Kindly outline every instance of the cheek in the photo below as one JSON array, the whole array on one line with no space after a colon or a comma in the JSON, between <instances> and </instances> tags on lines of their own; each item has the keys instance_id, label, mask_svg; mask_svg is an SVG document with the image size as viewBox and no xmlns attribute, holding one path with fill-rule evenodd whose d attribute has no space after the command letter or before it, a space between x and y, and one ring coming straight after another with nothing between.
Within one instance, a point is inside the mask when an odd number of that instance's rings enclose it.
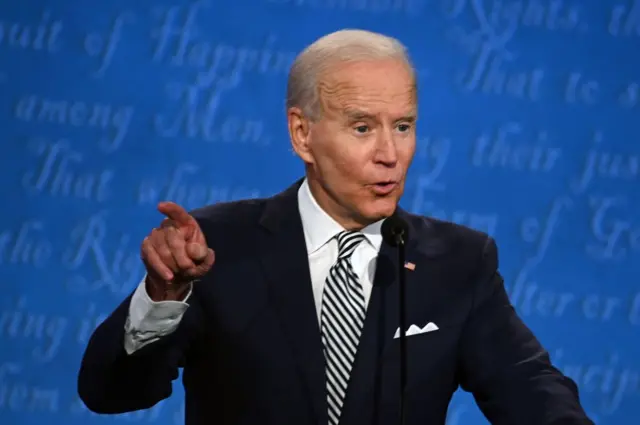
<instances>
[{"instance_id":1,"label":"cheek","mask_svg":"<svg viewBox=\"0 0 640 425\"><path fill-rule=\"evenodd\" d=\"M360 149L362 150L344 151L340 165L340 166L344 174L352 177L356 180L360 180L359 177L365 175L370 168L371 160L371 156L369 151Z\"/></svg>"},{"instance_id":2,"label":"cheek","mask_svg":"<svg viewBox=\"0 0 640 425\"><path fill-rule=\"evenodd\" d=\"M335 144L332 145L332 149L325 151L326 156L322 159L326 168L332 168L336 172L343 176L356 176L361 174L366 165L368 156L366 151L359 150L357 145L354 144L352 140L341 140L337 139Z\"/></svg>"},{"instance_id":3,"label":"cheek","mask_svg":"<svg viewBox=\"0 0 640 425\"><path fill-rule=\"evenodd\" d=\"M354 182L358 180L358 176L362 174L362 170L365 168L362 159L356 156L339 155L326 166L333 167L335 173L339 175L343 178L345 178L345 183Z\"/></svg>"}]
</instances>

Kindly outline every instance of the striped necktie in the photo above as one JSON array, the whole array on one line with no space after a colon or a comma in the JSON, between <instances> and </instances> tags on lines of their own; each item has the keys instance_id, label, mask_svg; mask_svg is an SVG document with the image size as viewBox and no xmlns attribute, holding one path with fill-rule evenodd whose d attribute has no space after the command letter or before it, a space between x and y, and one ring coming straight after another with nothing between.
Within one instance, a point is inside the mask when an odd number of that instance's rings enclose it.
<instances>
[{"instance_id":1,"label":"striped necktie","mask_svg":"<svg viewBox=\"0 0 640 425\"><path fill-rule=\"evenodd\" d=\"M362 233L350 231L342 231L337 237L339 250L338 259L332 267L326 280L322 298L321 315L321 328L322 340L326 362L326 383L329 421L329 425L338 425L349 379L365 317L366 306L362 286L352 268L351 257L356 248L365 238Z\"/></svg>"}]
</instances>

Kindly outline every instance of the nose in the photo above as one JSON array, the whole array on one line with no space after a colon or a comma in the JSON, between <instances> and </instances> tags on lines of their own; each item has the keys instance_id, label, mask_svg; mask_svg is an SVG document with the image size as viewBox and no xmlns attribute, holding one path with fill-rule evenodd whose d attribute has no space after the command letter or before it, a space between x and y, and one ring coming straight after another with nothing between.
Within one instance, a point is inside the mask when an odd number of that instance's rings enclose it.
<instances>
[{"instance_id":1,"label":"nose","mask_svg":"<svg viewBox=\"0 0 640 425\"><path fill-rule=\"evenodd\" d=\"M394 139L392 130L386 130L379 133L376 152L375 161L387 167L394 167L398 160L397 148Z\"/></svg>"}]
</instances>

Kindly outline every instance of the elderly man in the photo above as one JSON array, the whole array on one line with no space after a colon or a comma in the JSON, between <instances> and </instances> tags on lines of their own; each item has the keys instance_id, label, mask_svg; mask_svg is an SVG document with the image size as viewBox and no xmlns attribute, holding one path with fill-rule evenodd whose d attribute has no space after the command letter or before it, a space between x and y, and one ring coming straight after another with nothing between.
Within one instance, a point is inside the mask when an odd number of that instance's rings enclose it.
<instances>
[{"instance_id":1,"label":"elderly man","mask_svg":"<svg viewBox=\"0 0 640 425\"><path fill-rule=\"evenodd\" d=\"M142 242L142 257L148 272L140 286L97 328L86 349L78 379L80 397L91 410L101 413L118 413L148 408L170 395L180 367L184 368L187 425L332 425L397 424L399 419L400 349L395 334L398 327L398 287L394 249L382 243L381 222L394 213L408 223L410 237L405 253L412 266L406 273L407 323L432 330L407 337L408 375L405 423L413 425L444 424L449 401L458 386L472 393L486 416L495 425L592 425L580 405L576 385L551 365L547 353L510 306L499 271L495 241L486 235L461 226L407 213L397 206L415 150L417 105L415 75L402 45L392 38L364 31L347 30L327 35L303 50L290 69L287 97L287 117L292 147L305 164L306 176L275 197L207 206L189 213L174 203L161 203L158 208L167 218Z\"/></svg>"}]
</instances>

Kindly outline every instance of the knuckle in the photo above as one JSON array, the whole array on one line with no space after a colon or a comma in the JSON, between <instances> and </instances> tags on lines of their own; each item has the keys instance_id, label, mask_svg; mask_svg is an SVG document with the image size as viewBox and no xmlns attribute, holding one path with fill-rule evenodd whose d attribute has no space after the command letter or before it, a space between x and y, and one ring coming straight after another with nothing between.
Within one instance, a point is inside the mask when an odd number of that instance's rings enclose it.
<instances>
[{"instance_id":1,"label":"knuckle","mask_svg":"<svg viewBox=\"0 0 640 425\"><path fill-rule=\"evenodd\" d=\"M177 257L176 261L177 265L180 269L184 271L188 271L192 266L192 265L189 261L184 258L180 256L175 256Z\"/></svg>"},{"instance_id":2,"label":"knuckle","mask_svg":"<svg viewBox=\"0 0 640 425\"><path fill-rule=\"evenodd\" d=\"M172 262L172 255L171 251L167 245L166 244L162 244L156 247L156 251L158 254L163 260L163 261L167 261L171 260Z\"/></svg>"},{"instance_id":3,"label":"knuckle","mask_svg":"<svg viewBox=\"0 0 640 425\"><path fill-rule=\"evenodd\" d=\"M179 256L177 257L179 258L178 262L181 267L185 269L187 269L193 267L193 263L187 256L185 252L181 252Z\"/></svg>"},{"instance_id":4,"label":"knuckle","mask_svg":"<svg viewBox=\"0 0 640 425\"><path fill-rule=\"evenodd\" d=\"M175 234L171 234L167 239L167 243L170 248L178 250L184 246L184 241L180 240Z\"/></svg>"}]
</instances>

